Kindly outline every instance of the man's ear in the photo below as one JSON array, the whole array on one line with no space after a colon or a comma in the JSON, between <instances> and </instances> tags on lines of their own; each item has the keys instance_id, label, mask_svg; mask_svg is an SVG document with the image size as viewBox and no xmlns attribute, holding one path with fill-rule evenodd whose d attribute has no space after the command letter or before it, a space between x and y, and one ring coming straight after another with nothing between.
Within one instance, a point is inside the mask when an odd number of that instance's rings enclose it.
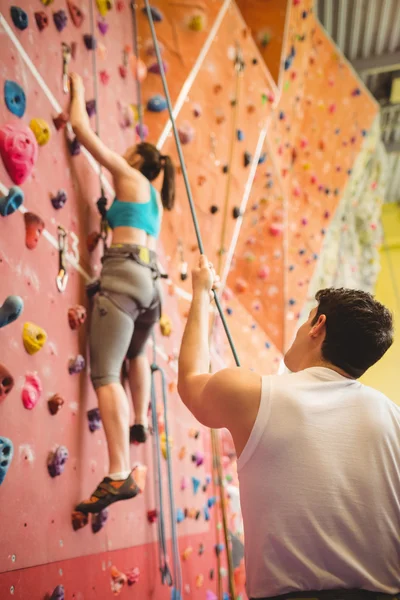
<instances>
[{"instance_id":1,"label":"man's ear","mask_svg":"<svg viewBox=\"0 0 400 600\"><path fill-rule=\"evenodd\" d=\"M322 314L320 315L319 315L317 320L310 330L310 336L315 339L316 338L323 333L325 329L326 319L326 315Z\"/></svg>"}]
</instances>

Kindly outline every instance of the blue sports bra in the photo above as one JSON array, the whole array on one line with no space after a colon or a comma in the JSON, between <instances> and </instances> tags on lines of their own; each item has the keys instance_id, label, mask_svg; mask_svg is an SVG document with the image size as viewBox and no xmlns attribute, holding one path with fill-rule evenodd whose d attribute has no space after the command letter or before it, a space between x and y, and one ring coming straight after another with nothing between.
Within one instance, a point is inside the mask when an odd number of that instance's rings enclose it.
<instances>
[{"instance_id":1,"label":"blue sports bra","mask_svg":"<svg viewBox=\"0 0 400 600\"><path fill-rule=\"evenodd\" d=\"M161 225L161 217L157 200L157 194L155 189L150 183L150 200L145 203L138 203L121 201L115 198L110 208L107 212L107 221L111 229L118 227L130 227L139 229L144 231L149 235L157 238L159 234Z\"/></svg>"}]
</instances>

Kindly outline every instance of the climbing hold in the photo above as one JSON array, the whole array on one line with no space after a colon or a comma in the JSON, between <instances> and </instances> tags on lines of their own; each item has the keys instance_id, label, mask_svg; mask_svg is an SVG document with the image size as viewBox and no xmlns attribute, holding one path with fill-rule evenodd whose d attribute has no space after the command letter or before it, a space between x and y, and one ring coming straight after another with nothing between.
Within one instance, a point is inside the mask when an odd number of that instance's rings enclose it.
<instances>
[{"instance_id":1,"label":"climbing hold","mask_svg":"<svg viewBox=\"0 0 400 600\"><path fill-rule=\"evenodd\" d=\"M87 411L87 415L89 428L90 432L94 432L101 429L102 424L101 419L100 412L99 408L94 408Z\"/></svg>"},{"instance_id":2,"label":"climbing hold","mask_svg":"<svg viewBox=\"0 0 400 600\"><path fill-rule=\"evenodd\" d=\"M235 288L238 293L242 293L246 290L248 286L247 282L243 279L241 278L236 279Z\"/></svg>"},{"instance_id":3,"label":"climbing hold","mask_svg":"<svg viewBox=\"0 0 400 600\"><path fill-rule=\"evenodd\" d=\"M106 16L107 12L111 10L112 6L112 1L110 0L96 0L97 9L102 17Z\"/></svg>"},{"instance_id":4,"label":"climbing hold","mask_svg":"<svg viewBox=\"0 0 400 600\"><path fill-rule=\"evenodd\" d=\"M107 85L109 83L110 77L109 73L105 70L101 70L99 74L99 78L101 82L103 85Z\"/></svg>"},{"instance_id":5,"label":"climbing hold","mask_svg":"<svg viewBox=\"0 0 400 600\"><path fill-rule=\"evenodd\" d=\"M198 553L200 556L204 554L205 548L204 544L202 543L200 543L199 546Z\"/></svg>"},{"instance_id":6,"label":"climbing hold","mask_svg":"<svg viewBox=\"0 0 400 600\"><path fill-rule=\"evenodd\" d=\"M160 443L161 449L164 459L167 459L167 438L165 432L162 432L160 438ZM171 449L173 448L173 439L170 435L168 438L168 445L169 453L171 453Z\"/></svg>"},{"instance_id":7,"label":"climbing hold","mask_svg":"<svg viewBox=\"0 0 400 600\"><path fill-rule=\"evenodd\" d=\"M57 585L52 594L50 598L50 600L64 600L65 596L64 587L63 585Z\"/></svg>"},{"instance_id":8,"label":"climbing hold","mask_svg":"<svg viewBox=\"0 0 400 600\"><path fill-rule=\"evenodd\" d=\"M50 130L49 124L43 119L39 118L36 118L31 120L29 125L31 129L34 134L38 144L41 146L45 145L49 140L51 135Z\"/></svg>"},{"instance_id":9,"label":"climbing hold","mask_svg":"<svg viewBox=\"0 0 400 600\"><path fill-rule=\"evenodd\" d=\"M217 556L219 556L224 550L224 544L220 543L215 545L215 551Z\"/></svg>"},{"instance_id":10,"label":"climbing hold","mask_svg":"<svg viewBox=\"0 0 400 600\"><path fill-rule=\"evenodd\" d=\"M14 386L14 379L10 373L4 365L0 364L0 402L4 400L9 393L10 393Z\"/></svg>"},{"instance_id":11,"label":"climbing hold","mask_svg":"<svg viewBox=\"0 0 400 600\"><path fill-rule=\"evenodd\" d=\"M195 131L191 124L189 122L185 121L179 128L178 126L178 134L182 145L188 144L189 143L193 140L195 135Z\"/></svg>"},{"instance_id":12,"label":"climbing hold","mask_svg":"<svg viewBox=\"0 0 400 600\"><path fill-rule=\"evenodd\" d=\"M193 113L194 117L198 118L199 117L202 115L202 108L200 104L198 103L194 103L192 106Z\"/></svg>"},{"instance_id":13,"label":"climbing hold","mask_svg":"<svg viewBox=\"0 0 400 600\"><path fill-rule=\"evenodd\" d=\"M80 27L82 24L84 20L85 16L83 12L75 3L70 0L67 0L67 5L70 15L71 19L73 23L76 27Z\"/></svg>"},{"instance_id":14,"label":"climbing hold","mask_svg":"<svg viewBox=\"0 0 400 600\"><path fill-rule=\"evenodd\" d=\"M28 16L26 12L24 10L19 7L15 6L11 6L10 11L11 16L13 23L15 27L22 31L26 29L28 26Z\"/></svg>"},{"instance_id":15,"label":"climbing hold","mask_svg":"<svg viewBox=\"0 0 400 600\"><path fill-rule=\"evenodd\" d=\"M128 586L131 586L135 584L139 581L140 575L140 571L138 567L132 569L126 573L128 581Z\"/></svg>"},{"instance_id":16,"label":"climbing hold","mask_svg":"<svg viewBox=\"0 0 400 600\"><path fill-rule=\"evenodd\" d=\"M259 270L257 274L257 275L260 279L264 280L268 278L270 274L270 270L268 266L262 266Z\"/></svg>"},{"instance_id":17,"label":"climbing hold","mask_svg":"<svg viewBox=\"0 0 400 600\"><path fill-rule=\"evenodd\" d=\"M66 192L62 189L58 191L56 195L51 197L51 202L53 206L53 208L58 210L59 209L63 208L67 200L67 196Z\"/></svg>"},{"instance_id":18,"label":"climbing hold","mask_svg":"<svg viewBox=\"0 0 400 600\"><path fill-rule=\"evenodd\" d=\"M41 1L44 6L48 6L52 4L55 1L53 0L41 0Z\"/></svg>"},{"instance_id":19,"label":"climbing hold","mask_svg":"<svg viewBox=\"0 0 400 600\"><path fill-rule=\"evenodd\" d=\"M24 307L24 303L21 297L13 295L7 297L3 304L0 308L0 328L10 324L18 318L22 312Z\"/></svg>"},{"instance_id":20,"label":"climbing hold","mask_svg":"<svg viewBox=\"0 0 400 600\"><path fill-rule=\"evenodd\" d=\"M64 403L64 399L57 393L56 392L48 401L48 408L51 415L55 415L60 410Z\"/></svg>"},{"instance_id":21,"label":"climbing hold","mask_svg":"<svg viewBox=\"0 0 400 600\"><path fill-rule=\"evenodd\" d=\"M152 18L154 22L160 22L163 20L163 16L161 12L158 8L155 7L150 5L150 10ZM147 17L147 11L145 7L143 9L142 7L142 11Z\"/></svg>"},{"instance_id":22,"label":"climbing hold","mask_svg":"<svg viewBox=\"0 0 400 600\"><path fill-rule=\"evenodd\" d=\"M200 431L193 428L192 427L189 431L189 437L196 439L198 439L200 435Z\"/></svg>"},{"instance_id":23,"label":"climbing hold","mask_svg":"<svg viewBox=\"0 0 400 600\"><path fill-rule=\"evenodd\" d=\"M78 329L86 320L87 313L86 308L80 305L76 305L68 310L68 320L70 328L74 330Z\"/></svg>"},{"instance_id":24,"label":"climbing hold","mask_svg":"<svg viewBox=\"0 0 400 600\"><path fill-rule=\"evenodd\" d=\"M64 446L58 446L55 451L50 451L47 461L47 466L49 474L52 478L59 476L63 473L68 456L68 449Z\"/></svg>"},{"instance_id":25,"label":"climbing hold","mask_svg":"<svg viewBox=\"0 0 400 600\"><path fill-rule=\"evenodd\" d=\"M198 574L196 578L196 586L197 588L201 588L203 586L204 580L204 576L202 574Z\"/></svg>"},{"instance_id":26,"label":"climbing hold","mask_svg":"<svg viewBox=\"0 0 400 600\"><path fill-rule=\"evenodd\" d=\"M65 112L61 112L58 116L53 118L53 123L57 131L58 131L64 128L68 121L68 116Z\"/></svg>"},{"instance_id":27,"label":"climbing hold","mask_svg":"<svg viewBox=\"0 0 400 600\"><path fill-rule=\"evenodd\" d=\"M47 335L45 331L40 327L30 322L26 322L23 327L23 331L22 334L24 347L28 354L32 355L39 351L44 345L47 339Z\"/></svg>"},{"instance_id":28,"label":"climbing hold","mask_svg":"<svg viewBox=\"0 0 400 600\"><path fill-rule=\"evenodd\" d=\"M88 522L88 515L78 511L73 511L71 517L72 522L73 530L76 531L86 526Z\"/></svg>"},{"instance_id":29,"label":"climbing hold","mask_svg":"<svg viewBox=\"0 0 400 600\"><path fill-rule=\"evenodd\" d=\"M0 153L5 167L13 182L18 185L23 183L31 173L38 155L38 147L37 142L31 130L22 123L14 123L2 126L0 129Z\"/></svg>"},{"instance_id":30,"label":"climbing hold","mask_svg":"<svg viewBox=\"0 0 400 600\"><path fill-rule=\"evenodd\" d=\"M81 150L81 146L77 138L78 137L72 137L74 138L68 140L68 144L69 150L71 156L76 156L80 154Z\"/></svg>"},{"instance_id":31,"label":"climbing hold","mask_svg":"<svg viewBox=\"0 0 400 600\"><path fill-rule=\"evenodd\" d=\"M232 215L234 219L235 219L239 218L242 214L240 208L238 207L234 207L232 211Z\"/></svg>"},{"instance_id":32,"label":"climbing hold","mask_svg":"<svg viewBox=\"0 0 400 600\"><path fill-rule=\"evenodd\" d=\"M210 514L208 506L205 506L203 509L203 514L205 521L209 521L210 519Z\"/></svg>"},{"instance_id":33,"label":"climbing hold","mask_svg":"<svg viewBox=\"0 0 400 600\"><path fill-rule=\"evenodd\" d=\"M70 375L74 374L78 374L85 369L85 360L83 356L79 354L74 359L72 358L69 360L68 369Z\"/></svg>"},{"instance_id":34,"label":"climbing hold","mask_svg":"<svg viewBox=\"0 0 400 600\"><path fill-rule=\"evenodd\" d=\"M48 25L48 18L45 12L43 11L38 11L34 13L35 20L39 31L43 31Z\"/></svg>"},{"instance_id":35,"label":"climbing hold","mask_svg":"<svg viewBox=\"0 0 400 600\"><path fill-rule=\"evenodd\" d=\"M186 454L186 447L184 446L182 446L179 451L178 456L179 459L182 460L185 458Z\"/></svg>"},{"instance_id":36,"label":"climbing hold","mask_svg":"<svg viewBox=\"0 0 400 600\"><path fill-rule=\"evenodd\" d=\"M211 205L210 210L211 214L215 214L217 213L219 209L218 206L214 205Z\"/></svg>"},{"instance_id":37,"label":"climbing hold","mask_svg":"<svg viewBox=\"0 0 400 600\"><path fill-rule=\"evenodd\" d=\"M119 595L127 581L127 576L123 573L118 570L115 566L111 566L111 589L114 595Z\"/></svg>"},{"instance_id":38,"label":"climbing hold","mask_svg":"<svg viewBox=\"0 0 400 600\"><path fill-rule=\"evenodd\" d=\"M9 111L16 116L20 118L24 115L26 107L26 98L25 93L21 86L17 83L13 81L9 80L5 80L4 85L4 97L5 103Z\"/></svg>"},{"instance_id":39,"label":"climbing hold","mask_svg":"<svg viewBox=\"0 0 400 600\"><path fill-rule=\"evenodd\" d=\"M279 236L282 233L283 229L283 224L279 223L272 223L271 225L270 223L269 230L270 234L275 237Z\"/></svg>"},{"instance_id":40,"label":"climbing hold","mask_svg":"<svg viewBox=\"0 0 400 600\"><path fill-rule=\"evenodd\" d=\"M86 242L87 250L91 253L95 250L101 237L99 233L100 232L94 231L88 235Z\"/></svg>"},{"instance_id":41,"label":"climbing hold","mask_svg":"<svg viewBox=\"0 0 400 600\"><path fill-rule=\"evenodd\" d=\"M170 318L166 315L162 315L159 321L160 329L162 335L166 337L170 336L172 332L172 322Z\"/></svg>"},{"instance_id":42,"label":"climbing hold","mask_svg":"<svg viewBox=\"0 0 400 600\"><path fill-rule=\"evenodd\" d=\"M265 162L267 158L267 153L265 152L261 154L258 161L258 165L260 165L264 163L265 163Z\"/></svg>"},{"instance_id":43,"label":"climbing hold","mask_svg":"<svg viewBox=\"0 0 400 600\"><path fill-rule=\"evenodd\" d=\"M144 124L137 123L135 129L137 134L141 140L145 140L148 136L149 132L148 126Z\"/></svg>"},{"instance_id":44,"label":"climbing hold","mask_svg":"<svg viewBox=\"0 0 400 600\"><path fill-rule=\"evenodd\" d=\"M89 50L95 50L97 45L97 42L94 36L90 34L84 34L83 37L84 43L88 51Z\"/></svg>"},{"instance_id":45,"label":"climbing hold","mask_svg":"<svg viewBox=\"0 0 400 600\"><path fill-rule=\"evenodd\" d=\"M227 174L229 170L229 166L228 165L224 165L222 169L223 173L226 174Z\"/></svg>"},{"instance_id":46,"label":"climbing hold","mask_svg":"<svg viewBox=\"0 0 400 600\"><path fill-rule=\"evenodd\" d=\"M214 576L214 569L210 569L209 576L210 580L213 580Z\"/></svg>"},{"instance_id":47,"label":"climbing hold","mask_svg":"<svg viewBox=\"0 0 400 600\"><path fill-rule=\"evenodd\" d=\"M246 167L251 164L252 158L252 156L247 150L244 154L244 167Z\"/></svg>"},{"instance_id":48,"label":"climbing hold","mask_svg":"<svg viewBox=\"0 0 400 600\"><path fill-rule=\"evenodd\" d=\"M63 9L60 10L53 13L53 17L54 23L58 32L60 32L66 27L68 20L67 14Z\"/></svg>"},{"instance_id":49,"label":"climbing hold","mask_svg":"<svg viewBox=\"0 0 400 600\"><path fill-rule=\"evenodd\" d=\"M4 437L0 437L0 486L4 480L11 463L13 456L13 445L10 439Z\"/></svg>"},{"instance_id":50,"label":"climbing hold","mask_svg":"<svg viewBox=\"0 0 400 600\"><path fill-rule=\"evenodd\" d=\"M35 407L41 396L42 390L42 385L39 376L35 373L28 373L25 377L25 383L22 389L22 400L23 404L26 409L31 410Z\"/></svg>"},{"instance_id":51,"label":"climbing hold","mask_svg":"<svg viewBox=\"0 0 400 600\"><path fill-rule=\"evenodd\" d=\"M44 228L46 227L42 219L38 216L31 212L26 212L24 215L26 234L25 239L26 247L31 250L35 249L38 243Z\"/></svg>"},{"instance_id":52,"label":"climbing hold","mask_svg":"<svg viewBox=\"0 0 400 600\"><path fill-rule=\"evenodd\" d=\"M165 99L162 95L158 94L153 96L148 100L147 105L147 109L151 112L161 112L167 109L167 103Z\"/></svg>"},{"instance_id":53,"label":"climbing hold","mask_svg":"<svg viewBox=\"0 0 400 600\"><path fill-rule=\"evenodd\" d=\"M141 82L146 78L147 74L147 68L144 62L140 58L136 58L136 57L132 52L129 56L129 64L132 74L134 78Z\"/></svg>"},{"instance_id":54,"label":"climbing hold","mask_svg":"<svg viewBox=\"0 0 400 600\"><path fill-rule=\"evenodd\" d=\"M176 512L176 521L177 523L181 523L185 518L184 511L180 508L178 508Z\"/></svg>"},{"instance_id":55,"label":"climbing hold","mask_svg":"<svg viewBox=\"0 0 400 600\"><path fill-rule=\"evenodd\" d=\"M196 494L200 486L200 482L201 483L199 479L195 477L192 477L193 493Z\"/></svg>"},{"instance_id":56,"label":"climbing hold","mask_svg":"<svg viewBox=\"0 0 400 600\"><path fill-rule=\"evenodd\" d=\"M206 600L218 600L218 598L215 594L215 593L209 590L207 590L206 595Z\"/></svg>"},{"instance_id":57,"label":"climbing hold","mask_svg":"<svg viewBox=\"0 0 400 600\"><path fill-rule=\"evenodd\" d=\"M86 102L86 111L89 117L91 117L96 114L96 101L95 99L91 99Z\"/></svg>"},{"instance_id":58,"label":"climbing hold","mask_svg":"<svg viewBox=\"0 0 400 600\"><path fill-rule=\"evenodd\" d=\"M238 129L236 133L237 137L238 142L239 141L243 141L244 139L244 134L242 130Z\"/></svg>"},{"instance_id":59,"label":"climbing hold","mask_svg":"<svg viewBox=\"0 0 400 600\"><path fill-rule=\"evenodd\" d=\"M99 532L104 526L107 521L109 515L107 507L97 514L93 514L92 517L91 523L92 531L94 534Z\"/></svg>"},{"instance_id":60,"label":"climbing hold","mask_svg":"<svg viewBox=\"0 0 400 600\"><path fill-rule=\"evenodd\" d=\"M191 17L188 23L188 26L190 30L194 31L199 32L203 30L205 26L205 18L203 14L196 14Z\"/></svg>"},{"instance_id":61,"label":"climbing hold","mask_svg":"<svg viewBox=\"0 0 400 600\"><path fill-rule=\"evenodd\" d=\"M157 520L158 514L157 509L147 510L147 517L148 521L151 525L153 523Z\"/></svg>"},{"instance_id":62,"label":"climbing hold","mask_svg":"<svg viewBox=\"0 0 400 600\"><path fill-rule=\"evenodd\" d=\"M188 485L188 477L186 476L182 476L181 483L181 489L182 491L186 489Z\"/></svg>"},{"instance_id":63,"label":"climbing hold","mask_svg":"<svg viewBox=\"0 0 400 600\"><path fill-rule=\"evenodd\" d=\"M99 31L103 36L106 35L107 32L109 27L108 23L104 20L102 19L98 19L97 24Z\"/></svg>"},{"instance_id":64,"label":"climbing hold","mask_svg":"<svg viewBox=\"0 0 400 600\"><path fill-rule=\"evenodd\" d=\"M216 497L214 496L209 498L207 504L208 504L208 508L212 508L216 503Z\"/></svg>"},{"instance_id":65,"label":"climbing hold","mask_svg":"<svg viewBox=\"0 0 400 600\"><path fill-rule=\"evenodd\" d=\"M182 558L184 561L188 560L193 551L193 548L189 546L182 552Z\"/></svg>"},{"instance_id":66,"label":"climbing hold","mask_svg":"<svg viewBox=\"0 0 400 600\"><path fill-rule=\"evenodd\" d=\"M148 72L154 74L160 75L161 71L160 66L157 60L151 64L151 65L147 67ZM167 73L168 69L168 65L163 59L162 63L164 72Z\"/></svg>"},{"instance_id":67,"label":"climbing hold","mask_svg":"<svg viewBox=\"0 0 400 600\"><path fill-rule=\"evenodd\" d=\"M194 462L198 468L200 466L204 463L204 454L196 450L196 451L192 456L192 462Z\"/></svg>"}]
</instances>

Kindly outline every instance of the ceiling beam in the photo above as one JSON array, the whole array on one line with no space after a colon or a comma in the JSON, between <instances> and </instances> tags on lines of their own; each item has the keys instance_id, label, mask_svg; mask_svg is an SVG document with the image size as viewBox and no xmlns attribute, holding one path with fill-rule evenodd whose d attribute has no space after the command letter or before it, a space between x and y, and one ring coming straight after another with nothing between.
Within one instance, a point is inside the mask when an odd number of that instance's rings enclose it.
<instances>
[{"instance_id":1,"label":"ceiling beam","mask_svg":"<svg viewBox=\"0 0 400 600\"><path fill-rule=\"evenodd\" d=\"M353 68L358 72L364 74L372 74L395 71L396 70L400 70L400 51L363 58L353 59L352 64Z\"/></svg>"}]
</instances>

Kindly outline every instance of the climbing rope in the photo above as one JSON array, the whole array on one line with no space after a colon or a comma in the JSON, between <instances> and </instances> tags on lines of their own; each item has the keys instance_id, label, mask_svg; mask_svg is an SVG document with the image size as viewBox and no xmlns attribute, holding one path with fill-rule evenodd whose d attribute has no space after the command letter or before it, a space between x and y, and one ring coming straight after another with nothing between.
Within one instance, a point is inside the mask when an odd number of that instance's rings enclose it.
<instances>
[{"instance_id":1,"label":"climbing rope","mask_svg":"<svg viewBox=\"0 0 400 600\"><path fill-rule=\"evenodd\" d=\"M204 246L202 240L197 216L184 159L178 132L173 114L173 110L167 82L164 69L158 41L156 33L149 0L145 0L146 9L159 68L173 132L180 162L181 168L189 203L193 223L198 246L201 254L204 254ZM240 367L240 362L228 326L216 291L214 289L214 300L221 319L236 365Z\"/></svg>"},{"instance_id":2,"label":"climbing rope","mask_svg":"<svg viewBox=\"0 0 400 600\"><path fill-rule=\"evenodd\" d=\"M106 212L107 200L103 185L103 179L102 166L98 162L99 179L100 197L97 202L97 207L101 217L100 224L100 238L103 243L103 251L105 251L108 228L106 217ZM97 42L92 51L92 70L94 91L95 107L95 133L100 139L100 126L98 82L97 71ZM95 23L94 0L90 0L90 25L92 38L95 39Z\"/></svg>"}]
</instances>

